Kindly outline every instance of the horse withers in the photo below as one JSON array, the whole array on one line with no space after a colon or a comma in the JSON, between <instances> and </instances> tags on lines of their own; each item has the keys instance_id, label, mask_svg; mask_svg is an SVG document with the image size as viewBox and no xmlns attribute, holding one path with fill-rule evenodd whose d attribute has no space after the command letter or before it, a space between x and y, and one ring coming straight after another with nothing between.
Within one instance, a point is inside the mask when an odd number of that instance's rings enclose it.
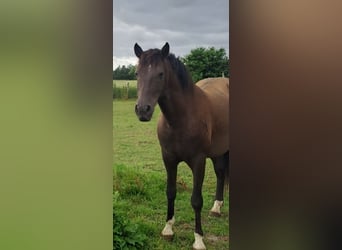
<instances>
[{"instance_id":1,"label":"horse withers","mask_svg":"<svg viewBox=\"0 0 342 250\"><path fill-rule=\"evenodd\" d=\"M194 85L184 64L169 51L169 44L167 43L160 49L150 49L145 51L136 43L134 47L135 55L140 59L137 68L137 76L138 98L135 111L140 121L150 121L157 103L162 111L158 123L157 132L162 154L163 161L167 172L167 187L166 192L168 204L166 224L161 235L166 238L172 238L174 234L172 227L175 222L174 211L174 203L176 196L176 189L177 167L180 162L185 161L192 170L193 178L193 189L191 199L191 203L195 213L195 241L193 245L193 249L206 249L203 239L203 232L201 224L201 212L203 204L202 187L205 171L205 163L207 156L212 160L217 179L215 201L210 213L219 217L223 203L224 183L228 181L229 161L229 78L213 78L203 79Z\"/></svg>"}]
</instances>

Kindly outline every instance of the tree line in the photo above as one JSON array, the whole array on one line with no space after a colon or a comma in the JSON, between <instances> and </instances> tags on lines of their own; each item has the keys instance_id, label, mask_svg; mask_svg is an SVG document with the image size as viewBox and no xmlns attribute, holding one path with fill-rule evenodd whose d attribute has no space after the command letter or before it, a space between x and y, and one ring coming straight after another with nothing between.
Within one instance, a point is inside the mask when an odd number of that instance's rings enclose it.
<instances>
[{"instance_id":1,"label":"tree line","mask_svg":"<svg viewBox=\"0 0 342 250\"><path fill-rule=\"evenodd\" d=\"M216 49L214 47L206 48L200 47L190 51L190 53L180 59L187 67L192 76L193 81L196 82L204 78L213 77L218 77L222 76L229 77L229 73L230 69L229 64L229 59L224 48ZM113 80L135 80L136 78L135 74L136 68L134 65L130 65L126 66L125 65L119 66L113 71Z\"/></svg>"},{"instance_id":2,"label":"tree line","mask_svg":"<svg viewBox=\"0 0 342 250\"><path fill-rule=\"evenodd\" d=\"M136 78L135 74L136 70L136 68L135 66L130 64L130 65L127 66L123 65L124 66L119 65L114 71L113 69L113 79L116 80L135 80Z\"/></svg>"}]
</instances>

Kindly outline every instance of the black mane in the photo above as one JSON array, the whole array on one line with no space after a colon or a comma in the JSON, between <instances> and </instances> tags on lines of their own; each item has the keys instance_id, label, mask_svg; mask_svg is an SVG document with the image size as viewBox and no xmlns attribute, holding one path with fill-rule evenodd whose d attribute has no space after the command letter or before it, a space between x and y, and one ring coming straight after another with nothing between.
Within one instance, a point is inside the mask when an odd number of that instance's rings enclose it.
<instances>
[{"instance_id":1,"label":"black mane","mask_svg":"<svg viewBox=\"0 0 342 250\"><path fill-rule=\"evenodd\" d=\"M175 73L177 76L182 87L182 88L186 88L190 86L192 86L193 83L190 75L186 67L180 59L173 54L171 52L166 58L166 59L170 64L172 69ZM140 63L142 66L146 66L150 64L154 65L159 63L162 61L162 57L161 50L157 49L151 49L147 51L146 50L143 56L141 58Z\"/></svg>"},{"instance_id":2,"label":"black mane","mask_svg":"<svg viewBox=\"0 0 342 250\"><path fill-rule=\"evenodd\" d=\"M185 88L191 86L192 84L191 76L190 76L188 71L185 65L181 62L179 58L176 58L174 54L170 54L166 57L169 62L172 68L176 73L182 87Z\"/></svg>"}]
</instances>

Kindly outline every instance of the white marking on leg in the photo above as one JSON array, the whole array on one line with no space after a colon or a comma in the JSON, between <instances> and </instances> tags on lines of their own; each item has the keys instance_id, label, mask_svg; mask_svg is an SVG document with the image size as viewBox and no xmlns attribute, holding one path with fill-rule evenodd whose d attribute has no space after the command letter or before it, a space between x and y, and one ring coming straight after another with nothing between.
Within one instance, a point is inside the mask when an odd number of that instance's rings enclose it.
<instances>
[{"instance_id":1,"label":"white marking on leg","mask_svg":"<svg viewBox=\"0 0 342 250\"><path fill-rule=\"evenodd\" d=\"M223 205L223 201L221 201L215 200L214 204L211 210L210 211L214 213L221 214L221 211L220 210Z\"/></svg>"},{"instance_id":2,"label":"white marking on leg","mask_svg":"<svg viewBox=\"0 0 342 250\"><path fill-rule=\"evenodd\" d=\"M172 227L175 222L175 218L173 215L172 219L167 221L165 226L163 230L162 231L162 235L165 236L172 236L174 235L174 231L173 233Z\"/></svg>"},{"instance_id":3,"label":"white marking on leg","mask_svg":"<svg viewBox=\"0 0 342 250\"><path fill-rule=\"evenodd\" d=\"M194 233L195 241L193 245L193 249L200 250L205 250L206 248L206 247L203 241L203 236L199 235L201 234Z\"/></svg>"}]
</instances>

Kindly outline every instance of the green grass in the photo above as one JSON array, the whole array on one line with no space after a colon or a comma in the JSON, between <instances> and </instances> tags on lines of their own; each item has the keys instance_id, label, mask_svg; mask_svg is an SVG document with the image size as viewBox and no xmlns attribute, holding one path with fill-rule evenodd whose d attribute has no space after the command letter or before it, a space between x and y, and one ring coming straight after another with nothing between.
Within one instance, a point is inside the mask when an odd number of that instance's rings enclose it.
<instances>
[{"instance_id":1,"label":"green grass","mask_svg":"<svg viewBox=\"0 0 342 250\"><path fill-rule=\"evenodd\" d=\"M114 190L120 194L114 205L114 209L124 211L128 219L139 226L141 232L147 235L149 245L146 249L190 249L194 240L193 234L194 230L194 213L190 203L192 188L192 176L190 168L183 162L178 166L177 188L177 197L175 203L175 212L176 222L174 226L175 236L171 243L161 238L160 233L165 224L167 205L165 191L166 173L162 162L159 144L156 133L157 118L161 112L157 106L151 121L147 123L139 122L134 112L135 100L113 100L113 145L114 175ZM216 179L211 161L208 160L203 188L204 205L202 211L202 225L205 236L204 241L208 249L228 249L228 234L229 230L228 217L228 198L222 210L223 214L220 218L209 217L208 213L213 204L216 184Z\"/></svg>"}]
</instances>

